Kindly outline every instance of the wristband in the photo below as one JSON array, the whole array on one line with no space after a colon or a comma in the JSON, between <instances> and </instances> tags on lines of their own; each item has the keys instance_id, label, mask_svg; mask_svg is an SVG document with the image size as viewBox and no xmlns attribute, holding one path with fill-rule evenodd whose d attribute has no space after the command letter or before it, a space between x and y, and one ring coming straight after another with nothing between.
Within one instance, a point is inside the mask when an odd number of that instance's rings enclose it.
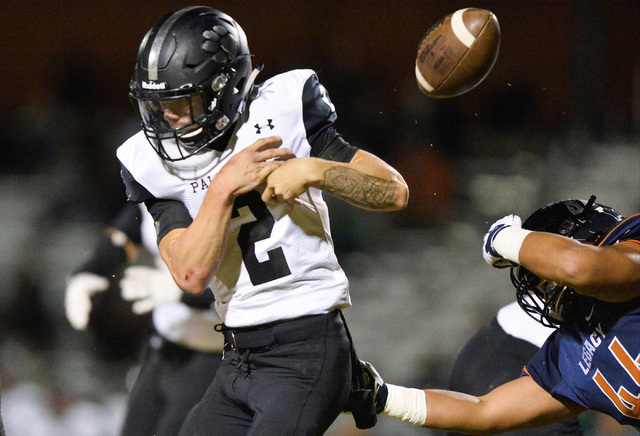
<instances>
[{"instance_id":1,"label":"wristband","mask_svg":"<svg viewBox=\"0 0 640 436\"><path fill-rule=\"evenodd\" d=\"M519 264L519 252L525 238L532 231L513 226L508 226L498 232L493 241L493 247L498 254L505 259Z\"/></svg>"},{"instance_id":2,"label":"wristband","mask_svg":"<svg viewBox=\"0 0 640 436\"><path fill-rule=\"evenodd\" d=\"M427 415L426 395L423 390L392 385L387 383L388 393L387 401L383 410L382 414L386 415L417 426L424 426L426 421Z\"/></svg>"}]
</instances>

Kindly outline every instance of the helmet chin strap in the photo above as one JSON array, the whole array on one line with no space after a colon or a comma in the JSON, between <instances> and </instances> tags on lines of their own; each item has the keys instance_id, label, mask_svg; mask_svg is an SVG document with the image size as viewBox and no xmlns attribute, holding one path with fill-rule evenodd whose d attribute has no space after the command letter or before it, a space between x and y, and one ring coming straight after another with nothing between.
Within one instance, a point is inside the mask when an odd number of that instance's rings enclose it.
<instances>
[{"instance_id":1,"label":"helmet chin strap","mask_svg":"<svg viewBox=\"0 0 640 436\"><path fill-rule=\"evenodd\" d=\"M247 79L246 83L244 87L241 95L241 99L244 105L245 100L246 102L246 97L251 89L256 78L259 73L263 70L264 66L264 64L259 64L252 72Z\"/></svg>"},{"instance_id":2,"label":"helmet chin strap","mask_svg":"<svg viewBox=\"0 0 640 436\"><path fill-rule=\"evenodd\" d=\"M180 138L189 138L194 137L198 135L202 132L203 129L201 127L191 132L181 135Z\"/></svg>"}]
</instances>

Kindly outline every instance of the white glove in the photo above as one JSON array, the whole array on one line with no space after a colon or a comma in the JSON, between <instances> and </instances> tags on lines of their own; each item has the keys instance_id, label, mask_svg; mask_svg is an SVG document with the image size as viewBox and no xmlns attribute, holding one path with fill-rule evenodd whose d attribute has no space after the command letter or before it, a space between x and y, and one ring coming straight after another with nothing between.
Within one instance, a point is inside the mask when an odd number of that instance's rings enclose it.
<instances>
[{"instance_id":1,"label":"white glove","mask_svg":"<svg viewBox=\"0 0 640 436\"><path fill-rule=\"evenodd\" d=\"M124 272L124 276L120 282L121 292L122 298L128 301L133 301L132 307L132 311L137 314L143 314L149 312L159 305L179 301L183 293L177 286L166 266L160 267L152 267L135 265L127 268Z\"/></svg>"},{"instance_id":2,"label":"white glove","mask_svg":"<svg viewBox=\"0 0 640 436\"><path fill-rule=\"evenodd\" d=\"M521 217L511 214L495 222L484 236L483 245L483 257L488 264L496 268L506 268L516 266L519 262L519 251L525 236L531 231L522 229ZM501 233L508 228L507 232ZM498 240L495 239L500 236Z\"/></svg>"},{"instance_id":3,"label":"white glove","mask_svg":"<svg viewBox=\"0 0 640 436\"><path fill-rule=\"evenodd\" d=\"M65 294L65 307L66 317L74 329L79 330L83 330L87 327L89 320L89 315L92 308L91 297L97 293L105 291L109 288L109 282L107 278L99 275L87 272L82 272L73 276L68 279Z\"/></svg>"}]
</instances>

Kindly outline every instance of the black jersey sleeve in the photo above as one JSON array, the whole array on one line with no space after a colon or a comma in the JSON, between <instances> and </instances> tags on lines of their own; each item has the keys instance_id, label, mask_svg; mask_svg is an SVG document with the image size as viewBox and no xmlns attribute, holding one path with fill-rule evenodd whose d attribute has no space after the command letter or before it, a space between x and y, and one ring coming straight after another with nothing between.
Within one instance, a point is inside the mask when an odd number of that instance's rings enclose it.
<instances>
[{"instance_id":1,"label":"black jersey sleeve","mask_svg":"<svg viewBox=\"0 0 640 436\"><path fill-rule=\"evenodd\" d=\"M325 87L319 81L314 73L307 80L304 86L302 98L303 104L303 118L307 138L312 147L311 156L342 162L349 162L358 149L347 142L337 132L334 126L337 116L334 106Z\"/></svg>"},{"instance_id":2,"label":"black jersey sleeve","mask_svg":"<svg viewBox=\"0 0 640 436\"><path fill-rule=\"evenodd\" d=\"M172 230L178 228L185 228L189 226L193 220L184 204L177 200L159 199L153 196L147 189L134 179L133 175L129 172L125 166L121 164L121 176L125 185L128 199L133 202L138 203L144 203L153 218L155 223L158 243L168 233Z\"/></svg>"},{"instance_id":3,"label":"black jersey sleeve","mask_svg":"<svg viewBox=\"0 0 640 436\"><path fill-rule=\"evenodd\" d=\"M128 200L137 203L141 203L153 198L153 195L143 186L138 182L135 179L128 169L121 163L121 172L120 170L121 177L124 183Z\"/></svg>"},{"instance_id":4,"label":"black jersey sleeve","mask_svg":"<svg viewBox=\"0 0 640 436\"><path fill-rule=\"evenodd\" d=\"M303 118L306 135L310 143L313 143L317 135L321 134L324 130L333 125L337 118L335 108L329 97L328 93L315 74L312 74L306 81L303 88L302 97L302 102Z\"/></svg>"},{"instance_id":5,"label":"black jersey sleeve","mask_svg":"<svg viewBox=\"0 0 640 436\"><path fill-rule=\"evenodd\" d=\"M311 143L312 148L311 152L311 156L339 162L349 163L359 148L351 145L343 139L341 135L336 132L335 128L331 126L315 137L315 141Z\"/></svg>"},{"instance_id":6,"label":"black jersey sleeve","mask_svg":"<svg viewBox=\"0 0 640 436\"><path fill-rule=\"evenodd\" d=\"M152 198L145 201L145 205L152 216L156 227L157 240L158 245L162 238L172 230L179 228L187 228L193 220L184 204L176 200L172 200Z\"/></svg>"}]
</instances>

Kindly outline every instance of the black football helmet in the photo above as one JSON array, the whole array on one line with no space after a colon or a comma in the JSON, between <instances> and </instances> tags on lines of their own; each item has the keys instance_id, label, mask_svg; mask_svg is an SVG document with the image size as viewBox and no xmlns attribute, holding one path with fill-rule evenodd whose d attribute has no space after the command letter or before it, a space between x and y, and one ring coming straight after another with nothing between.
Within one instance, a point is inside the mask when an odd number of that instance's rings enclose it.
<instances>
[{"instance_id":1,"label":"black football helmet","mask_svg":"<svg viewBox=\"0 0 640 436\"><path fill-rule=\"evenodd\" d=\"M143 130L154 149L164 159L170 161L183 160L206 148L223 149L223 144L215 144L232 126L244 109L247 94L245 90L252 71L251 57L244 31L236 21L226 14L209 7L187 7L164 17L148 31L139 48L134 74L130 86L130 95L140 118ZM180 118L180 123L171 122L171 117Z\"/></svg>"},{"instance_id":2,"label":"black football helmet","mask_svg":"<svg viewBox=\"0 0 640 436\"><path fill-rule=\"evenodd\" d=\"M567 200L550 204L536 211L524 221L522 227L529 230L546 232L558 234L586 243L595 245L624 219L617 211L609 207L595 203L595 196L591 196L588 201L578 200ZM532 273L522 266L511 267L511 280L516 289L517 300L522 309L539 322L548 327L558 326L571 319L571 313L578 297L577 293L571 288L546 281Z\"/></svg>"}]
</instances>

